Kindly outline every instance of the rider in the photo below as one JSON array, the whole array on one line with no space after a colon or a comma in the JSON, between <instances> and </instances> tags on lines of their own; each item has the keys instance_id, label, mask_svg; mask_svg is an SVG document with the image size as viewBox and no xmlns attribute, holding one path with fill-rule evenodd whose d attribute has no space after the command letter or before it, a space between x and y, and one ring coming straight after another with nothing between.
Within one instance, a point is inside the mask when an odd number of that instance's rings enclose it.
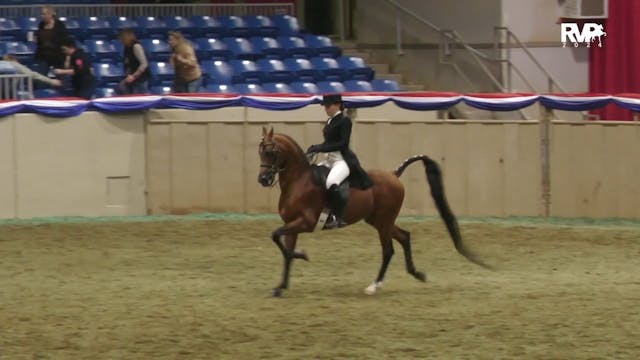
<instances>
[{"instance_id":1,"label":"rider","mask_svg":"<svg viewBox=\"0 0 640 360\"><path fill-rule=\"evenodd\" d=\"M366 189L373 185L371 180L361 166L355 154L349 147L352 124L351 119L343 114L344 105L340 94L324 95L321 103L324 107L326 113L329 117L323 129L324 143L308 147L307 153L325 153L325 159L319 164L327 166L331 169L327 177L325 186L328 190L327 203L335 215L331 222L327 223L326 228L335 228L347 225L343 217L344 211L348 198L348 189L341 189L339 185L348 178L351 186L362 189Z\"/></svg>"}]
</instances>

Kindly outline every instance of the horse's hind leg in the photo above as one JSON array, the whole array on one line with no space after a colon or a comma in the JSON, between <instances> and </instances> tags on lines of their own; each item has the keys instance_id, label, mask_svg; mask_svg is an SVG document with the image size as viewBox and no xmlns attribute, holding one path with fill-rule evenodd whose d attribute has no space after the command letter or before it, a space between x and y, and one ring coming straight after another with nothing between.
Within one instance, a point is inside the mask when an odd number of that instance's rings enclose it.
<instances>
[{"instance_id":1,"label":"horse's hind leg","mask_svg":"<svg viewBox=\"0 0 640 360\"><path fill-rule=\"evenodd\" d=\"M392 239L390 232L378 230L379 234L380 241L382 249L382 263L380 268L375 282L370 285L365 289L365 293L369 295L373 295L380 288L389 264L391 259L394 254Z\"/></svg>"},{"instance_id":2,"label":"horse's hind leg","mask_svg":"<svg viewBox=\"0 0 640 360\"><path fill-rule=\"evenodd\" d=\"M426 278L425 274L416 270L413 262L411 244L411 237L409 232L395 225L392 233L392 237L400 243L403 249L406 267L407 272L413 276L417 279L424 282Z\"/></svg>"}]
</instances>

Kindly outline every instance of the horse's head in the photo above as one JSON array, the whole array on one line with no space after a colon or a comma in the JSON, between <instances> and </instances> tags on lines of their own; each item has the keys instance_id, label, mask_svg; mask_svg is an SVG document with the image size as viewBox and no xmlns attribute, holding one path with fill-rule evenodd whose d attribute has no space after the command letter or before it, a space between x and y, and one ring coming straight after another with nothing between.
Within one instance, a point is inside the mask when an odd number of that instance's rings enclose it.
<instances>
[{"instance_id":1,"label":"horse's head","mask_svg":"<svg viewBox=\"0 0 640 360\"><path fill-rule=\"evenodd\" d=\"M269 131L263 126L263 138L259 145L259 154L261 163L260 166L260 170L258 178L259 183L264 186L272 186L276 178L276 174L280 171L282 164L282 159L279 158L279 152L280 150L274 138L273 127Z\"/></svg>"}]
</instances>

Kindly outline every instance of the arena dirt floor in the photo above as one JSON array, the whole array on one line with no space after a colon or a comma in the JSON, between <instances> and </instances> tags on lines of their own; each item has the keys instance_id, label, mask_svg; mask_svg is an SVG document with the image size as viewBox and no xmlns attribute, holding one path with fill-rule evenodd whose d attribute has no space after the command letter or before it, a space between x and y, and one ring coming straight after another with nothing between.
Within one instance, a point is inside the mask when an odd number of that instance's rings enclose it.
<instances>
[{"instance_id":1,"label":"arena dirt floor","mask_svg":"<svg viewBox=\"0 0 640 360\"><path fill-rule=\"evenodd\" d=\"M380 247L374 231L364 224L337 231L303 235L299 245L309 253L310 263L299 261L293 264L291 287L282 299L270 298L270 289L280 280L281 256L268 235L279 223L272 217L211 216L160 219L138 218L131 221L13 221L0 225L0 359L509 359L636 359L640 357L640 223L615 221L511 219L468 219L460 222L466 242L498 270L490 272L472 264L456 253L439 220L402 218L401 224L412 232L416 267L427 272L428 282L420 283L405 273L402 253L398 244L382 290L373 297L362 292L373 279L380 263Z\"/></svg>"}]
</instances>

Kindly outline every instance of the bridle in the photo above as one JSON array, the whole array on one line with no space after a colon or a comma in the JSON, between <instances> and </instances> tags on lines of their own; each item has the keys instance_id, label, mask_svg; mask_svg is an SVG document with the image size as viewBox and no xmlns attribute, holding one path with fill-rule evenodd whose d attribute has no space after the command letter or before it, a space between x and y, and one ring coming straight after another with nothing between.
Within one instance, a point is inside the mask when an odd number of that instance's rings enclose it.
<instances>
[{"instance_id":1,"label":"bridle","mask_svg":"<svg viewBox=\"0 0 640 360\"><path fill-rule=\"evenodd\" d=\"M271 179L273 179L269 185L269 186L273 187L277 184L276 177L280 172L285 169L284 166L278 166L278 155L280 151L277 146L275 140L269 143L265 143L264 138L259 147L259 154L263 154L269 158L273 159L272 164L261 163L259 168L264 168L268 169L267 172Z\"/></svg>"}]
</instances>

